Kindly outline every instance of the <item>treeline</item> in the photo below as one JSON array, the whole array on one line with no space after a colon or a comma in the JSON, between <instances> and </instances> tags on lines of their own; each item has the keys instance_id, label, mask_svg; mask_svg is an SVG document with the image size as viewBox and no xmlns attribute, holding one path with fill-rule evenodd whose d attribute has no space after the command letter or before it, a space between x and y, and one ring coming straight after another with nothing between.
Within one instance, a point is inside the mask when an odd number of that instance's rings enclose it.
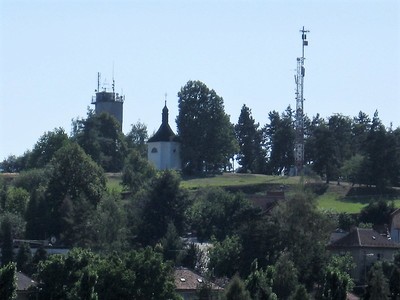
<instances>
[{"instance_id":1,"label":"treeline","mask_svg":"<svg viewBox=\"0 0 400 300\"><path fill-rule=\"evenodd\" d=\"M116 274L137 268L136 259L147 253L146 266L154 259L162 270L169 264L192 268L212 278L232 278L236 273L245 281L235 280L227 291L243 288L244 297L259 299L290 298L307 299L309 291L318 285L320 294L343 293L353 285L347 273L352 263L331 258L325 249L329 232L341 223L354 222L345 216L338 218L318 210L313 194L301 187L287 201L280 203L268 216L253 207L243 195L209 188L190 193L180 187L180 175L171 171L158 172L147 162L146 153L147 127L141 123L133 124L130 132L124 136L117 121L107 114L96 115L89 111L86 119L73 120L73 129L70 136L61 128L45 133L30 151L19 157L10 156L1 163L3 172L21 172L12 180L0 176L0 239L2 243L2 265L12 266L12 262L16 260L18 269L26 272L41 281L40 299L49 299L49 293L61 292L55 299L76 299L84 291L92 291L87 299L113 299L103 293L102 276L119 283L136 274L127 273L125 278L115 278ZM240 172L276 174L289 171L293 164L294 122L291 108L280 114L274 111L268 114L269 122L262 127L252 118L250 109L243 105L238 124L232 124L224 110L222 98L199 81L189 81L178 94L179 99L178 132L182 142L183 173L198 174L217 172L231 167L231 160L236 155L241 165ZM306 170L332 180L342 176L354 182L375 185L383 192L386 186L399 184L399 149L400 129L384 128L376 113L371 120L361 112L357 119L336 115L324 120L318 116L310 120L306 118ZM47 240L56 237L56 246L79 247L94 251L72 252L69 258L29 258L20 246L21 254L15 257L12 250L14 239ZM122 188L131 192L129 199L122 199L120 193L108 187L105 172L122 172ZM201 241L212 241L213 245L206 260L202 251L193 244L183 242L181 238L189 232L195 233ZM45 275L52 283L52 276L45 273L55 269L66 276L67 286L60 292L57 285L46 285ZM119 271L102 264L114 259L118 262ZM165 294L172 281L164 276L166 287ZM136 295L126 297L134 299L153 299ZM82 266L82 273L73 269L75 265ZM372 222L366 217L362 222ZM6 274L11 270L1 269ZM96 263L91 264L92 255Z\"/></svg>"},{"instance_id":2,"label":"treeline","mask_svg":"<svg viewBox=\"0 0 400 300\"><path fill-rule=\"evenodd\" d=\"M283 112L272 111L267 114L265 125L260 125L252 116L251 109L243 104L237 124L232 124L224 109L223 98L200 81L189 81L178 93L179 113L176 120L177 127L182 146L181 154L184 174L199 174L231 170L233 159L237 159L240 165L236 171L265 174L289 174L294 165L295 115L294 111L290 106ZM357 116L351 117L338 114L323 118L318 115L311 118L304 116L305 148L305 173L316 174L326 179L327 182L341 178L356 183L376 186L381 194L389 186L398 186L400 182L400 128L384 127L376 111L372 118L361 110ZM62 128L43 134L32 150L19 157L10 156L1 163L2 172L13 172L42 167L49 162L53 154L69 139L78 143L91 158L107 172L120 172L124 166L124 162L133 147L146 157L146 141L148 137L146 125L139 122L133 125L130 132L124 136L117 121L108 115L95 116L90 110L86 119L73 120L73 130L69 138Z\"/></svg>"}]
</instances>

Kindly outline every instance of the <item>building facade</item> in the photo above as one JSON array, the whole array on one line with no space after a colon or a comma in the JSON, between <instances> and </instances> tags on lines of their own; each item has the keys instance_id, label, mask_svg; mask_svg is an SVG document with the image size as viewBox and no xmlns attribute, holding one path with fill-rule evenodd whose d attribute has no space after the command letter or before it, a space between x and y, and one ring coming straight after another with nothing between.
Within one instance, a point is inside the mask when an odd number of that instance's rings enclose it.
<instances>
[{"instance_id":1,"label":"building facade","mask_svg":"<svg viewBox=\"0 0 400 300\"><path fill-rule=\"evenodd\" d=\"M172 130L168 122L168 116L169 112L165 102L165 105L162 111L162 123L157 132L149 139L147 143L148 147L148 160L154 165L156 169L161 170L171 169L174 170L181 170L180 144L179 139Z\"/></svg>"}]
</instances>

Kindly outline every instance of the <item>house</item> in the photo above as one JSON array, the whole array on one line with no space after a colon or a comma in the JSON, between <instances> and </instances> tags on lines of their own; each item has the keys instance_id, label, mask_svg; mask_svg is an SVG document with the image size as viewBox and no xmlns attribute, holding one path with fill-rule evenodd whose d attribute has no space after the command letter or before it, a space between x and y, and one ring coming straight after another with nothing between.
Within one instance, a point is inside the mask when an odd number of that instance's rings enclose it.
<instances>
[{"instance_id":1,"label":"house","mask_svg":"<svg viewBox=\"0 0 400 300\"><path fill-rule=\"evenodd\" d=\"M26 300L31 299L31 295L35 293L35 289L33 288L37 286L37 283L29 277L24 274L20 272L16 272L17 290L17 296L16 300Z\"/></svg>"},{"instance_id":2,"label":"house","mask_svg":"<svg viewBox=\"0 0 400 300\"><path fill-rule=\"evenodd\" d=\"M165 105L162 111L162 123L157 132L149 139L147 143L148 147L148 160L154 165L156 169L161 170L172 169L177 170L181 170L180 144L179 139L172 130L168 122L168 109L165 102Z\"/></svg>"},{"instance_id":3,"label":"house","mask_svg":"<svg viewBox=\"0 0 400 300\"><path fill-rule=\"evenodd\" d=\"M400 250L400 245L393 242L388 236L379 234L378 232L372 229L358 228L354 228L347 234L331 242L327 247L327 248L332 254L343 255L348 252L352 256L356 266L350 275L351 275L355 282L365 283L367 271L372 264L379 260L385 260L392 261L395 253Z\"/></svg>"},{"instance_id":4,"label":"house","mask_svg":"<svg viewBox=\"0 0 400 300\"><path fill-rule=\"evenodd\" d=\"M393 241L397 243L400 243L400 209L396 209L395 211L391 213L390 233L392 240Z\"/></svg>"},{"instance_id":5,"label":"house","mask_svg":"<svg viewBox=\"0 0 400 300\"><path fill-rule=\"evenodd\" d=\"M186 268L181 267L175 269L174 273L174 277L176 289L177 293L185 300L198 299L198 293L200 288L203 287L209 288L211 293L211 299L219 299L218 295L223 292L223 288L207 280L202 276Z\"/></svg>"}]
</instances>

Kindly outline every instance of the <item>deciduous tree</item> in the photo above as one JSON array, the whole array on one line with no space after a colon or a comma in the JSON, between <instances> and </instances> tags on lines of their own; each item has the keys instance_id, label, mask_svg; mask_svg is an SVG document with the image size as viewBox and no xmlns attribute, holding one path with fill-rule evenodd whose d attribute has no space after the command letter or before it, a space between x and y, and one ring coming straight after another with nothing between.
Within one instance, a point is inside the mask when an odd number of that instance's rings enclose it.
<instances>
[{"instance_id":1,"label":"deciduous tree","mask_svg":"<svg viewBox=\"0 0 400 300\"><path fill-rule=\"evenodd\" d=\"M181 154L184 171L190 173L197 173L218 171L227 166L229 161L237 151L237 146L234 131L234 127L230 122L229 117L224 110L223 100L214 90L210 90L205 84L199 81L190 81L178 92L179 113L177 120L178 133L182 142Z\"/></svg>"}]
</instances>

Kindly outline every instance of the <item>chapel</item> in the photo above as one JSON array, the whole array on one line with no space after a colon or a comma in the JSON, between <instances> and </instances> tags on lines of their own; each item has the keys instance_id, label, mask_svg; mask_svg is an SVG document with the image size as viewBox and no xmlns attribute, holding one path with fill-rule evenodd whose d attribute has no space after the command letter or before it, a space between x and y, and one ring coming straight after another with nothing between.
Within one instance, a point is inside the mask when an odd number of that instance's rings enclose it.
<instances>
[{"instance_id":1,"label":"chapel","mask_svg":"<svg viewBox=\"0 0 400 300\"><path fill-rule=\"evenodd\" d=\"M154 165L157 170L165 170L167 169L180 170L181 168L180 145L179 138L173 131L169 125L168 120L169 111L167 107L166 100L165 105L162 111L162 123L157 132L149 139L147 143L148 147L148 161Z\"/></svg>"}]
</instances>

